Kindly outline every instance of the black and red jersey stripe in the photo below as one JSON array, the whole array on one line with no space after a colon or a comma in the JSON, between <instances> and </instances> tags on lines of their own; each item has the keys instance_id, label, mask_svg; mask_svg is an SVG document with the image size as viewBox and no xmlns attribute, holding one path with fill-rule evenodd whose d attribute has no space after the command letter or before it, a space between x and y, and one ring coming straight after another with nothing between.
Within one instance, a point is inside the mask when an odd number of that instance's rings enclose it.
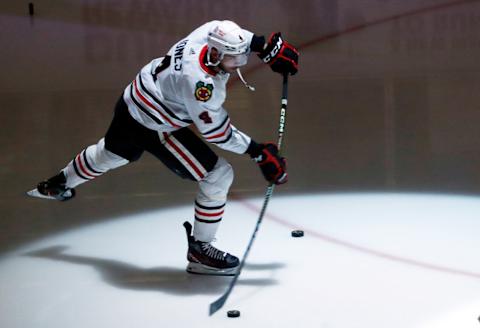
<instances>
[{"instance_id":1,"label":"black and red jersey stripe","mask_svg":"<svg viewBox=\"0 0 480 328\"><path fill-rule=\"evenodd\" d=\"M211 143L218 144L222 144L228 142L231 138L233 134L233 130L231 128L227 136L224 140L218 141L210 141Z\"/></svg>"},{"instance_id":2,"label":"black and red jersey stripe","mask_svg":"<svg viewBox=\"0 0 480 328\"><path fill-rule=\"evenodd\" d=\"M189 119L181 119L170 110L162 101L146 88L142 76L140 72L132 83L131 96L137 106L144 112L149 112L155 114L158 120L155 120L157 124L159 119L161 121L164 121L159 124L163 124L163 122L173 127L178 128L190 125L194 122Z\"/></svg>"},{"instance_id":3,"label":"black and red jersey stripe","mask_svg":"<svg viewBox=\"0 0 480 328\"><path fill-rule=\"evenodd\" d=\"M224 204L217 206L208 206L202 205L197 201L195 201L195 219L203 223L216 223L221 222L224 211L225 204Z\"/></svg>"},{"instance_id":4,"label":"black and red jersey stripe","mask_svg":"<svg viewBox=\"0 0 480 328\"><path fill-rule=\"evenodd\" d=\"M92 169L92 167L88 161L86 154L86 150L84 150L76 156L72 161L74 170L77 175L81 178L85 180L90 180L95 178L104 173L96 170Z\"/></svg>"},{"instance_id":5,"label":"black and red jersey stripe","mask_svg":"<svg viewBox=\"0 0 480 328\"><path fill-rule=\"evenodd\" d=\"M147 109L135 99L133 92L134 84L134 82L131 83L130 92L130 97L138 109L139 109L149 117L155 122L160 125L164 124L158 117L154 115Z\"/></svg>"},{"instance_id":6,"label":"black and red jersey stripe","mask_svg":"<svg viewBox=\"0 0 480 328\"><path fill-rule=\"evenodd\" d=\"M185 124L192 124L193 122L192 120L188 119L182 119L180 118L170 109L161 101L145 87L141 74L138 75L139 79L140 85L141 90L147 94L154 102L160 106L171 119L179 121Z\"/></svg>"},{"instance_id":7,"label":"black and red jersey stripe","mask_svg":"<svg viewBox=\"0 0 480 328\"><path fill-rule=\"evenodd\" d=\"M226 142L231 138L232 134L232 128L230 122L230 118L227 116L221 124L214 128L206 132L202 133L202 134L206 140L212 143L222 143Z\"/></svg>"},{"instance_id":8,"label":"black and red jersey stripe","mask_svg":"<svg viewBox=\"0 0 480 328\"><path fill-rule=\"evenodd\" d=\"M162 119L166 121L171 126L179 128L181 126L175 123L157 107L148 100L140 91L139 87L136 80L133 81L133 85L134 95L138 97L137 101L141 101L142 104L146 105L146 110L150 109L162 117Z\"/></svg>"},{"instance_id":9,"label":"black and red jersey stripe","mask_svg":"<svg viewBox=\"0 0 480 328\"><path fill-rule=\"evenodd\" d=\"M176 140L176 139L164 131L163 135L166 142L169 146L173 148L178 155L183 159L188 166L187 170L189 168L193 169L193 170L198 177L199 181L205 177L206 171L204 168L199 167L194 163L194 159L190 153L190 156L180 149L180 148L174 140Z\"/></svg>"}]
</instances>

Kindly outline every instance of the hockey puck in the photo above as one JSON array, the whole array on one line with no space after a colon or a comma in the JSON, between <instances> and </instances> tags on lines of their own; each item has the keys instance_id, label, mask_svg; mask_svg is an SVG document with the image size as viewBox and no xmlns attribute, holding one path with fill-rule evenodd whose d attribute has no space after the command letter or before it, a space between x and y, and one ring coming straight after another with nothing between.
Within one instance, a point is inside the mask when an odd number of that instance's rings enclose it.
<instances>
[{"instance_id":1,"label":"hockey puck","mask_svg":"<svg viewBox=\"0 0 480 328\"><path fill-rule=\"evenodd\" d=\"M239 317L240 315L240 311L236 310L231 310L227 312L227 316L233 318Z\"/></svg>"},{"instance_id":2,"label":"hockey puck","mask_svg":"<svg viewBox=\"0 0 480 328\"><path fill-rule=\"evenodd\" d=\"M294 237L303 237L304 235L304 231L300 230L295 230L291 232L291 236Z\"/></svg>"}]
</instances>

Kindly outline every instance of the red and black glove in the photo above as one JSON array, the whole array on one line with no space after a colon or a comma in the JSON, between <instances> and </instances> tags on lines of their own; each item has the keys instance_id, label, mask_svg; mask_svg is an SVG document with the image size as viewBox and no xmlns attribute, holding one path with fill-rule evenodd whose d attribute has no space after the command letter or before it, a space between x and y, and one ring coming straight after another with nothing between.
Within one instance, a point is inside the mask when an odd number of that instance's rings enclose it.
<instances>
[{"instance_id":1,"label":"red and black glove","mask_svg":"<svg viewBox=\"0 0 480 328\"><path fill-rule=\"evenodd\" d=\"M258 55L262 61L269 64L272 70L281 74L289 74L294 75L298 70L298 63L299 53L297 49L293 46L287 42L282 39L280 31L272 34L269 39L264 50L259 53Z\"/></svg>"},{"instance_id":2,"label":"red and black glove","mask_svg":"<svg viewBox=\"0 0 480 328\"><path fill-rule=\"evenodd\" d=\"M247 152L254 160L259 166L263 175L268 182L273 183L279 185L288 182L288 175L286 171L286 162L285 158L279 156L278 152L278 148L275 144L271 143L258 144L252 140L248 148Z\"/></svg>"}]
</instances>

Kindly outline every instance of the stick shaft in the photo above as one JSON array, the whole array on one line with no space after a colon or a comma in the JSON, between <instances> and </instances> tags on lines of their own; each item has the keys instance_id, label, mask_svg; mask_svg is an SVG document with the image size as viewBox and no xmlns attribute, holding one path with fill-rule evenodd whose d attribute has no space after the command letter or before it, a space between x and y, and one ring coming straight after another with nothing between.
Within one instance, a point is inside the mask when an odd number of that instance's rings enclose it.
<instances>
[{"instance_id":1,"label":"stick shaft","mask_svg":"<svg viewBox=\"0 0 480 328\"><path fill-rule=\"evenodd\" d=\"M275 185L270 183L266 191L264 201L254 230L236 273L224 294L214 302L210 304L209 315L211 315L218 311L225 303L232 291L239 277L249 253L261 224L268 204L274 190ZM283 142L286 120L286 115L288 100L288 74L284 74L283 78L282 91L281 106L280 119L278 133L277 145L280 151Z\"/></svg>"}]
</instances>

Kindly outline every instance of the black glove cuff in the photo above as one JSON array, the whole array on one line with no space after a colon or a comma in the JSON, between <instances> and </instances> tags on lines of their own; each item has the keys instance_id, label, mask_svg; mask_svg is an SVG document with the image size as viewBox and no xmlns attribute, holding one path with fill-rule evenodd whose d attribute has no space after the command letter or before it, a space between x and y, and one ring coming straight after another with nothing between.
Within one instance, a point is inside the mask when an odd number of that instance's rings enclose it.
<instances>
[{"instance_id":1,"label":"black glove cuff","mask_svg":"<svg viewBox=\"0 0 480 328\"><path fill-rule=\"evenodd\" d=\"M264 49L265 43L266 41L264 36L260 36L254 35L253 36L250 46L250 50L254 52L262 52Z\"/></svg>"},{"instance_id":2,"label":"black glove cuff","mask_svg":"<svg viewBox=\"0 0 480 328\"><path fill-rule=\"evenodd\" d=\"M254 158L259 156L262 154L262 150L263 148L261 144L256 143L252 138L251 141L245 153L249 154L251 158Z\"/></svg>"}]
</instances>

